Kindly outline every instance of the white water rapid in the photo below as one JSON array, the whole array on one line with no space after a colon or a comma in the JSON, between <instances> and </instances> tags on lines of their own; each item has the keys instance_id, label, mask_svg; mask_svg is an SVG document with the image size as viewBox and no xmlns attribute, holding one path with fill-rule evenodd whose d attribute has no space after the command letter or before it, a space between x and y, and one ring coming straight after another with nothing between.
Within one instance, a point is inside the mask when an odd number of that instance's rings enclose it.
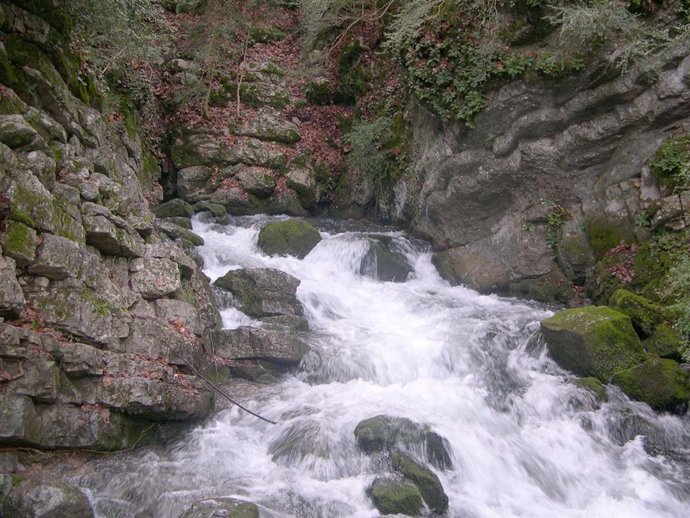
<instances>
[{"instance_id":1,"label":"white water rapid","mask_svg":"<svg viewBox=\"0 0 690 518\"><path fill-rule=\"evenodd\" d=\"M208 497L233 496L258 503L262 517L332 518L379 516L365 492L381 467L357 448L353 431L360 420L382 414L405 417L428 425L451 443L454 467L445 471L435 469L450 500L448 517L690 517L690 423L687 418L653 413L646 405L630 401L610 386L608 403L600 404L550 360L535 335L539 321L551 313L543 306L481 294L443 282L431 263L429 251L406 240L400 233L389 233L406 251L415 272L406 283L382 282L359 274L360 261L368 246L362 230L332 222L317 222L324 240L303 259L264 256L255 246L259 229L270 217L235 218L226 226L195 220L194 229L207 243L199 250L205 261L205 272L212 280L234 268L275 267L301 279L299 297L312 330L306 335L312 350L298 370L273 385L258 388L240 402L279 423L271 426L235 408L226 409L170 447L151 448L94 461L90 473L77 481L88 493L100 517L180 517L193 501ZM224 326L261 325L236 310L223 310Z\"/></svg>"}]
</instances>

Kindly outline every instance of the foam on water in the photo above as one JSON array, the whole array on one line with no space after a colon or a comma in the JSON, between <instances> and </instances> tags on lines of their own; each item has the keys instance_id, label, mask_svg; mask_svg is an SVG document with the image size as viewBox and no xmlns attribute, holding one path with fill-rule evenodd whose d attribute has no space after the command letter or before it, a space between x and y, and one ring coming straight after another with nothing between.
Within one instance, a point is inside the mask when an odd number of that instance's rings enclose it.
<instances>
[{"instance_id":1,"label":"foam on water","mask_svg":"<svg viewBox=\"0 0 690 518\"><path fill-rule=\"evenodd\" d=\"M551 313L542 306L480 294L466 288L449 286L437 274L427 249L410 244L400 233L389 233L415 270L406 283L384 283L360 274L360 264L369 247L365 234L349 230L322 232L324 239L305 259L264 256L256 247L257 232L267 217L239 218L225 226L194 221L194 230L204 237L205 272L212 280L234 268L274 267L300 278L298 293L311 327L311 351L298 373L260 391L247 405L279 423L272 426L231 407L168 450L154 449L97 461L92 474L81 478L101 516L180 516L195 499L216 496L235 496L256 501L265 517L370 517L379 515L364 492L378 472L374 462L356 449L353 431L359 420L381 414L401 416L428 424L449 441L454 454L454 468L437 472L450 499L450 517L665 517L690 515L688 461L690 430L687 417L662 416L610 389L610 402L599 407L590 394L569 382L570 377L554 365L535 336L539 321ZM236 309L223 309L224 326L260 325Z\"/></svg>"}]
</instances>

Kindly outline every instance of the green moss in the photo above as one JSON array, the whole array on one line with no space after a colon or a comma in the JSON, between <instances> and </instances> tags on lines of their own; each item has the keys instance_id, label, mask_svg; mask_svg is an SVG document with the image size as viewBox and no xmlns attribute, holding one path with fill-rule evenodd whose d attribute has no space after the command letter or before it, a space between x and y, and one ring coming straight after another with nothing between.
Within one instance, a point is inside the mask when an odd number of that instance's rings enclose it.
<instances>
[{"instance_id":1,"label":"green moss","mask_svg":"<svg viewBox=\"0 0 690 518\"><path fill-rule=\"evenodd\" d=\"M614 292L609 301L609 305L615 309L629 316L636 330L644 337L648 337L652 335L657 326L663 322L671 319L672 317L668 309L649 300L624 289L619 289Z\"/></svg>"},{"instance_id":2,"label":"green moss","mask_svg":"<svg viewBox=\"0 0 690 518\"><path fill-rule=\"evenodd\" d=\"M369 494L376 508L383 514L401 514L409 516L418 516L420 511L422 502L422 497L418 488L412 482L389 479L376 479L369 490Z\"/></svg>"},{"instance_id":3,"label":"green moss","mask_svg":"<svg viewBox=\"0 0 690 518\"><path fill-rule=\"evenodd\" d=\"M615 372L634 366L645 359L642 346L629 318L625 315L608 307L598 306L588 306L563 311L541 322L541 328L550 352L556 362L562 367L582 376L593 376L605 384Z\"/></svg>"},{"instance_id":4,"label":"green moss","mask_svg":"<svg viewBox=\"0 0 690 518\"><path fill-rule=\"evenodd\" d=\"M53 205L53 221L55 229L55 233L60 236L82 244L85 242L85 233L81 221L79 210L67 200L59 195L55 195Z\"/></svg>"},{"instance_id":5,"label":"green moss","mask_svg":"<svg viewBox=\"0 0 690 518\"><path fill-rule=\"evenodd\" d=\"M278 26L272 25L268 27L253 26L250 28L249 35L251 40L257 43L269 43L279 41L285 38L286 36L285 32L281 30Z\"/></svg>"},{"instance_id":6,"label":"green moss","mask_svg":"<svg viewBox=\"0 0 690 518\"><path fill-rule=\"evenodd\" d=\"M664 279L672 265L673 261L671 254L668 250L658 246L660 236L656 236L653 240L642 244L634 257L632 269L634 274L632 286L633 290L647 298L658 302L662 298L664 283ZM671 246L676 249L676 244Z\"/></svg>"},{"instance_id":7,"label":"green moss","mask_svg":"<svg viewBox=\"0 0 690 518\"><path fill-rule=\"evenodd\" d=\"M356 39L346 44L343 48L338 59L337 68L339 81L338 86L333 94L333 102L341 104L353 104L364 94L369 90L372 77L366 68L359 63L362 54L364 50L359 40Z\"/></svg>"},{"instance_id":8,"label":"green moss","mask_svg":"<svg viewBox=\"0 0 690 518\"><path fill-rule=\"evenodd\" d=\"M664 358L668 358L677 360L681 359L683 347L683 343L681 335L668 325L662 323L657 325L653 333L650 337L643 341L643 346L648 353Z\"/></svg>"},{"instance_id":9,"label":"green moss","mask_svg":"<svg viewBox=\"0 0 690 518\"><path fill-rule=\"evenodd\" d=\"M82 297L84 301L88 303L94 308L96 315L103 318L111 316L113 312L113 308L111 304L106 300L97 296L92 290L88 289L84 289L82 293Z\"/></svg>"},{"instance_id":10,"label":"green moss","mask_svg":"<svg viewBox=\"0 0 690 518\"><path fill-rule=\"evenodd\" d=\"M141 169L138 176L141 183L145 190L150 191L153 189L154 182L159 180L161 177L161 168L159 162L154 156L147 152L144 155Z\"/></svg>"},{"instance_id":11,"label":"green moss","mask_svg":"<svg viewBox=\"0 0 690 518\"><path fill-rule=\"evenodd\" d=\"M686 408L690 395L690 386L687 373L675 361L665 359L653 358L637 366L617 373L612 380L630 397L648 403L652 408L662 411L678 411Z\"/></svg>"},{"instance_id":12,"label":"green moss","mask_svg":"<svg viewBox=\"0 0 690 518\"><path fill-rule=\"evenodd\" d=\"M587 237L591 248L594 253L596 259L601 259L610 250L618 245L627 238L629 238L629 235L624 235L617 226L601 222L589 222L585 228Z\"/></svg>"},{"instance_id":13,"label":"green moss","mask_svg":"<svg viewBox=\"0 0 690 518\"><path fill-rule=\"evenodd\" d=\"M303 259L321 240L321 236L316 228L308 222L300 220L290 220L271 223L264 226L261 230L258 237L258 246L265 253L269 255L292 255Z\"/></svg>"},{"instance_id":14,"label":"green moss","mask_svg":"<svg viewBox=\"0 0 690 518\"><path fill-rule=\"evenodd\" d=\"M7 226L5 234L3 237L3 247L6 255L26 257L29 261L33 260L36 249L36 233L31 228L20 222L10 220Z\"/></svg>"},{"instance_id":15,"label":"green moss","mask_svg":"<svg viewBox=\"0 0 690 518\"><path fill-rule=\"evenodd\" d=\"M534 279L527 279L509 284L509 291L510 295L527 299L550 303L557 303L566 304L572 301L576 297L576 293L572 282L568 279L558 270L554 270L547 275Z\"/></svg>"},{"instance_id":16,"label":"green moss","mask_svg":"<svg viewBox=\"0 0 690 518\"><path fill-rule=\"evenodd\" d=\"M310 104L319 105L327 105L332 103L333 101L329 83L326 81L310 81L305 87L304 92L306 99Z\"/></svg>"},{"instance_id":17,"label":"green moss","mask_svg":"<svg viewBox=\"0 0 690 518\"><path fill-rule=\"evenodd\" d=\"M574 380L574 383L584 389L592 393L595 397L597 401L604 402L608 400L608 396L606 391L606 387L597 379L593 377L585 377Z\"/></svg>"},{"instance_id":18,"label":"green moss","mask_svg":"<svg viewBox=\"0 0 690 518\"><path fill-rule=\"evenodd\" d=\"M448 498L444 491L439 478L430 470L417 462L407 455L399 452L391 452L391 459L393 468L417 486L424 500L431 509L437 513L442 513L448 508Z\"/></svg>"},{"instance_id":19,"label":"green moss","mask_svg":"<svg viewBox=\"0 0 690 518\"><path fill-rule=\"evenodd\" d=\"M667 184L675 193L690 189L690 135L686 134L684 135L677 135L672 137L661 145L657 151L653 160L650 165L650 169L657 179Z\"/></svg>"}]
</instances>

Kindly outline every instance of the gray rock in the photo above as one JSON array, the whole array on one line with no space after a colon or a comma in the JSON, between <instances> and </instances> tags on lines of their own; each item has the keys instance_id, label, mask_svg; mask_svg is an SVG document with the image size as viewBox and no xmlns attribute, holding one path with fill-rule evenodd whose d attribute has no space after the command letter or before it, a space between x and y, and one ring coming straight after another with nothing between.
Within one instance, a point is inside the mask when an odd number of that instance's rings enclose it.
<instances>
[{"instance_id":1,"label":"gray rock","mask_svg":"<svg viewBox=\"0 0 690 518\"><path fill-rule=\"evenodd\" d=\"M82 264L82 256L83 250L79 245L68 239L58 236L47 234L43 234L36 259L29 269L32 274L39 275L56 280L60 280L69 277L78 277Z\"/></svg>"},{"instance_id":2,"label":"gray rock","mask_svg":"<svg viewBox=\"0 0 690 518\"><path fill-rule=\"evenodd\" d=\"M98 402L128 415L137 416L152 420L196 420L207 416L211 409L213 399L210 390L193 376L186 376L183 382L181 377L174 384L158 380L141 378L104 378L99 387L97 395Z\"/></svg>"},{"instance_id":3,"label":"gray rock","mask_svg":"<svg viewBox=\"0 0 690 518\"><path fill-rule=\"evenodd\" d=\"M131 273L130 277L131 281L132 290L140 294L146 299L153 299L172 294L181 288L181 281L179 268L177 264L171 260L160 258L138 258L133 260L130 269Z\"/></svg>"},{"instance_id":4,"label":"gray rock","mask_svg":"<svg viewBox=\"0 0 690 518\"><path fill-rule=\"evenodd\" d=\"M154 214L159 218L184 217L191 217L194 213L191 205L183 200L178 198L161 204L152 209Z\"/></svg>"},{"instance_id":5,"label":"gray rock","mask_svg":"<svg viewBox=\"0 0 690 518\"><path fill-rule=\"evenodd\" d=\"M140 257L143 253L144 242L136 232L130 229L126 222L115 217L107 208L91 203L83 203L82 208L82 219L86 235L86 242L95 247L103 253L128 257Z\"/></svg>"},{"instance_id":6,"label":"gray rock","mask_svg":"<svg viewBox=\"0 0 690 518\"><path fill-rule=\"evenodd\" d=\"M15 271L16 267L14 260L0 255L0 316L18 316L22 311L26 303L22 289L17 279Z\"/></svg>"},{"instance_id":7,"label":"gray rock","mask_svg":"<svg viewBox=\"0 0 690 518\"><path fill-rule=\"evenodd\" d=\"M9 186L6 190L6 194L10 201L10 218L23 223L37 230L51 233L55 232L55 216L53 204L54 200L51 194L33 174L24 171L9 178Z\"/></svg>"},{"instance_id":8,"label":"gray rock","mask_svg":"<svg viewBox=\"0 0 690 518\"><path fill-rule=\"evenodd\" d=\"M233 148L239 162L249 166L255 166L276 169L282 169L287 163L287 159L285 153L281 150L268 143L263 142L257 139L250 139Z\"/></svg>"},{"instance_id":9,"label":"gray rock","mask_svg":"<svg viewBox=\"0 0 690 518\"><path fill-rule=\"evenodd\" d=\"M17 267L24 267L33 262L36 251L36 245L37 233L31 228L22 223L11 220L7 222L5 231L0 238L2 245L3 254L15 260Z\"/></svg>"},{"instance_id":10,"label":"gray rock","mask_svg":"<svg viewBox=\"0 0 690 518\"><path fill-rule=\"evenodd\" d=\"M271 111L265 110L260 110L256 117L243 123L237 128L231 128L232 132L238 135L254 137L261 140L273 141L288 144L293 144L299 141L300 137L297 126L293 123L282 118L277 114Z\"/></svg>"},{"instance_id":11,"label":"gray rock","mask_svg":"<svg viewBox=\"0 0 690 518\"><path fill-rule=\"evenodd\" d=\"M41 440L41 429L39 417L37 415L32 401L30 397L13 394L4 393L0 393L0 441L5 442L26 442L35 443Z\"/></svg>"},{"instance_id":12,"label":"gray rock","mask_svg":"<svg viewBox=\"0 0 690 518\"><path fill-rule=\"evenodd\" d=\"M104 364L102 351L92 346L86 344L71 342L61 344L59 351L59 363L61 370L71 377L93 376L102 376Z\"/></svg>"},{"instance_id":13,"label":"gray rock","mask_svg":"<svg viewBox=\"0 0 690 518\"><path fill-rule=\"evenodd\" d=\"M25 396L30 396L36 402L43 402L48 403L57 401L59 386L59 371L55 363L50 360L39 359L35 357L23 360L18 370L21 375L16 380L9 382L8 387L9 391L18 395Z\"/></svg>"},{"instance_id":14,"label":"gray rock","mask_svg":"<svg viewBox=\"0 0 690 518\"><path fill-rule=\"evenodd\" d=\"M211 517L224 518L259 518L259 511L256 505L252 503L232 498L223 497L208 499L195 502L185 513L181 518L207 518Z\"/></svg>"},{"instance_id":15,"label":"gray rock","mask_svg":"<svg viewBox=\"0 0 690 518\"><path fill-rule=\"evenodd\" d=\"M186 217L178 216L180 217L173 217L165 218L164 221L166 223L170 223L183 228L191 231L193 228L193 226L190 218Z\"/></svg>"},{"instance_id":16,"label":"gray rock","mask_svg":"<svg viewBox=\"0 0 690 518\"><path fill-rule=\"evenodd\" d=\"M174 329L170 323L157 319L147 319L133 319L131 326L131 332L123 342L118 351L147 356L153 358L162 358L168 363L176 365L186 365L185 360L195 365L200 361L201 347L191 342L193 335L184 335Z\"/></svg>"},{"instance_id":17,"label":"gray rock","mask_svg":"<svg viewBox=\"0 0 690 518\"><path fill-rule=\"evenodd\" d=\"M194 204L193 208L195 213L204 212L209 212L215 217L220 217L225 216L227 212L224 206L222 205L206 201L201 201Z\"/></svg>"},{"instance_id":18,"label":"gray rock","mask_svg":"<svg viewBox=\"0 0 690 518\"><path fill-rule=\"evenodd\" d=\"M297 193L302 204L307 208L313 207L317 200L317 185L315 173L311 168L305 167L292 167L286 175L286 185Z\"/></svg>"},{"instance_id":19,"label":"gray rock","mask_svg":"<svg viewBox=\"0 0 690 518\"><path fill-rule=\"evenodd\" d=\"M0 115L0 141L11 148L18 148L30 143L38 136L38 132L20 115L12 114L14 115Z\"/></svg>"},{"instance_id":20,"label":"gray rock","mask_svg":"<svg viewBox=\"0 0 690 518\"><path fill-rule=\"evenodd\" d=\"M198 311L193 305L185 301L170 299L158 299L153 302L156 316L167 322L177 321L186 327L189 331L198 336L202 334L202 329Z\"/></svg>"},{"instance_id":21,"label":"gray rock","mask_svg":"<svg viewBox=\"0 0 690 518\"><path fill-rule=\"evenodd\" d=\"M178 195L183 198L186 198L204 189L211 178L213 172L211 168L206 166L192 166L179 170L177 173L177 183L176 183Z\"/></svg>"},{"instance_id":22,"label":"gray rock","mask_svg":"<svg viewBox=\"0 0 690 518\"><path fill-rule=\"evenodd\" d=\"M62 482L37 479L27 479L22 481L9 492L8 505L10 512L17 513L17 515L29 518L56 518L60 516L74 518L93 518L95 515L87 497L79 490Z\"/></svg>"},{"instance_id":23,"label":"gray rock","mask_svg":"<svg viewBox=\"0 0 690 518\"><path fill-rule=\"evenodd\" d=\"M247 314L254 317L268 317L281 315L298 316L302 314L302 306L296 297L296 290L300 283L298 279L280 270L268 268L255 269L232 270L216 280L213 284L219 288L231 292L239 304L240 308Z\"/></svg>"},{"instance_id":24,"label":"gray rock","mask_svg":"<svg viewBox=\"0 0 690 518\"><path fill-rule=\"evenodd\" d=\"M254 195L260 198L264 198L268 196L275 190L276 182L273 176L269 170L257 168L243 168L236 174L235 178L243 189L249 193Z\"/></svg>"},{"instance_id":25,"label":"gray rock","mask_svg":"<svg viewBox=\"0 0 690 518\"><path fill-rule=\"evenodd\" d=\"M363 258L360 268L360 273L382 281L401 282L405 282L408 276L413 270L402 253L394 249L394 244L393 239L387 236L371 236L369 239L369 249Z\"/></svg>"},{"instance_id":26,"label":"gray rock","mask_svg":"<svg viewBox=\"0 0 690 518\"><path fill-rule=\"evenodd\" d=\"M174 223L169 220L157 220L157 226L159 230L172 239L179 239L189 241L194 246L203 246L204 242L203 238L193 232Z\"/></svg>"},{"instance_id":27,"label":"gray rock","mask_svg":"<svg viewBox=\"0 0 690 518\"><path fill-rule=\"evenodd\" d=\"M241 327L236 329L221 331L221 342L218 347L217 354L223 358L234 359L253 359L264 360L277 365L288 367L297 366L308 351L308 345L297 337L278 332L249 327Z\"/></svg>"},{"instance_id":28,"label":"gray rock","mask_svg":"<svg viewBox=\"0 0 690 518\"><path fill-rule=\"evenodd\" d=\"M56 172L57 164L55 159L40 151L31 151L22 157L20 160L21 165L35 175L44 186L51 192L56 184Z\"/></svg>"}]
</instances>

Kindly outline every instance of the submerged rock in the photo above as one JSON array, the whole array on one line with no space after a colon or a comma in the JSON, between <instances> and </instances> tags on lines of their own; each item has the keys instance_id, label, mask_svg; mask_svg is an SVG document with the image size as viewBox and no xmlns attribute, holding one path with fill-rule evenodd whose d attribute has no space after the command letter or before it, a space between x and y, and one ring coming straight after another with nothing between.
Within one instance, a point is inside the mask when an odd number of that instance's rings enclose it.
<instances>
[{"instance_id":1,"label":"submerged rock","mask_svg":"<svg viewBox=\"0 0 690 518\"><path fill-rule=\"evenodd\" d=\"M321 237L317 229L311 224L302 220L289 220L270 223L264 226L261 230L258 237L258 246L265 253L272 256L277 255L290 255L302 259L321 241Z\"/></svg>"},{"instance_id":2,"label":"submerged rock","mask_svg":"<svg viewBox=\"0 0 690 518\"><path fill-rule=\"evenodd\" d=\"M440 469L448 469L452 467L452 458L448 441L427 427L405 418L381 415L363 420L357 425L354 432L358 447L366 453L371 453L391 450L395 448L414 449L418 448L430 463Z\"/></svg>"},{"instance_id":3,"label":"submerged rock","mask_svg":"<svg viewBox=\"0 0 690 518\"><path fill-rule=\"evenodd\" d=\"M257 506L253 503L226 497L219 497L198 501L193 504L185 513L181 518L208 518L212 517L216 518L259 518L259 512Z\"/></svg>"},{"instance_id":4,"label":"submerged rock","mask_svg":"<svg viewBox=\"0 0 690 518\"><path fill-rule=\"evenodd\" d=\"M360 273L382 281L397 282L404 282L413 270L407 261L403 254L393 249L393 239L388 236L369 236L370 246L362 261L360 268Z\"/></svg>"},{"instance_id":5,"label":"submerged rock","mask_svg":"<svg viewBox=\"0 0 690 518\"><path fill-rule=\"evenodd\" d=\"M559 366L582 376L593 376L605 383L618 371L633 367L645 359L641 343L629 318L625 315L607 307L588 306L563 311L541 322L541 328L551 355Z\"/></svg>"},{"instance_id":6,"label":"submerged rock","mask_svg":"<svg viewBox=\"0 0 690 518\"><path fill-rule=\"evenodd\" d=\"M88 499L82 492L71 486L60 482L35 479L27 479L14 486L8 497L8 508L10 512L9 516L18 516L36 518L68 517L73 518L91 518L95 516Z\"/></svg>"},{"instance_id":7,"label":"submerged rock","mask_svg":"<svg viewBox=\"0 0 690 518\"><path fill-rule=\"evenodd\" d=\"M629 369L619 372L614 376L613 381L630 397L645 402L657 410L681 413L686 410L690 399L690 376L676 361L656 358L651 358L645 362Z\"/></svg>"},{"instance_id":8,"label":"submerged rock","mask_svg":"<svg viewBox=\"0 0 690 518\"><path fill-rule=\"evenodd\" d=\"M391 477L377 477L367 491L376 508L383 514L402 514L408 516L418 516L420 512L422 503L422 496L418 487L409 481Z\"/></svg>"}]
</instances>

